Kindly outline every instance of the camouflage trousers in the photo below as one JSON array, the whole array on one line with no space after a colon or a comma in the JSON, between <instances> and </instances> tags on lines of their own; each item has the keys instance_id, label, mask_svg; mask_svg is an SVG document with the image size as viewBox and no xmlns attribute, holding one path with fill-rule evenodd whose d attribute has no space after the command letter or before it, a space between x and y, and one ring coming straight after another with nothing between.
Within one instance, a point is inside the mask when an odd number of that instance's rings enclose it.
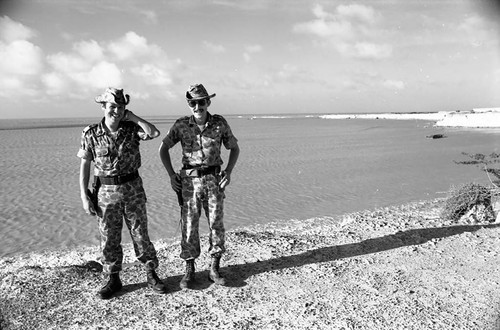
<instances>
[{"instance_id":1,"label":"camouflage trousers","mask_svg":"<svg viewBox=\"0 0 500 330\"><path fill-rule=\"evenodd\" d=\"M103 272L108 273L119 272L122 268L123 256L123 252L121 244L121 238L123 223L125 221L133 242L134 251L136 256L147 268L154 269L158 267L158 261L156 251L148 235L146 204L146 196L140 176L139 178L123 184L115 185L102 185L99 190L98 197L98 202L100 211L98 215L101 240Z\"/></svg>"},{"instance_id":2,"label":"camouflage trousers","mask_svg":"<svg viewBox=\"0 0 500 330\"><path fill-rule=\"evenodd\" d=\"M209 235L209 254L213 256L216 255L220 256L225 250L225 231L223 223L223 203L225 195L223 190L219 188L219 183L220 177L213 175L205 175L201 177L182 177L182 191L183 203L181 215L181 229L182 233L181 244L181 252L180 257L185 260L198 258L200 254L199 224L202 208L207 218L210 232Z\"/></svg>"}]
</instances>

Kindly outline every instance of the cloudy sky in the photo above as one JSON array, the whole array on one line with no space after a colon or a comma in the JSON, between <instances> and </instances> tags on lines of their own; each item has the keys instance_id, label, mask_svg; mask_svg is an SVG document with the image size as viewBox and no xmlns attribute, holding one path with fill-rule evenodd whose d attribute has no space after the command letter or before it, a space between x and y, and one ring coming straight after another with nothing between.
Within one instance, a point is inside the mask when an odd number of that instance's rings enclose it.
<instances>
[{"instance_id":1,"label":"cloudy sky","mask_svg":"<svg viewBox=\"0 0 500 330\"><path fill-rule=\"evenodd\" d=\"M88 117L99 114L99 106L92 100L108 86L124 88L131 96L130 109L146 116L187 114L184 94L189 84L202 82L210 93L217 93L210 111L223 114L256 113L341 113L469 110L478 107L500 107L500 78L499 11L494 0L364 0L360 1L252 0L245 1L219 0L115 0L0 0L0 118Z\"/></svg>"}]
</instances>

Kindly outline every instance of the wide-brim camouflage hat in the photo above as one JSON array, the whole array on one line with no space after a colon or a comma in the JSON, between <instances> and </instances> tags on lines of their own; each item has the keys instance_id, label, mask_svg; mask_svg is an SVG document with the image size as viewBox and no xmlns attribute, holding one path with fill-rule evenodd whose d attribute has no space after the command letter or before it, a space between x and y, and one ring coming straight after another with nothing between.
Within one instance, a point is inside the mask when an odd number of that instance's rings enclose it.
<instances>
[{"instance_id":1,"label":"wide-brim camouflage hat","mask_svg":"<svg viewBox=\"0 0 500 330\"><path fill-rule=\"evenodd\" d=\"M187 91L186 92L186 99L189 100L195 100L208 99L213 97L217 95L215 93L210 95L208 93L204 86L201 84L196 84L194 85L190 85Z\"/></svg>"},{"instance_id":2,"label":"wide-brim camouflage hat","mask_svg":"<svg viewBox=\"0 0 500 330\"><path fill-rule=\"evenodd\" d=\"M130 96L127 94L123 94L123 89L119 89L111 87L108 87L104 93L96 97L95 100L98 103L106 103L108 102L117 104L122 105L126 105L128 104L130 100Z\"/></svg>"}]
</instances>

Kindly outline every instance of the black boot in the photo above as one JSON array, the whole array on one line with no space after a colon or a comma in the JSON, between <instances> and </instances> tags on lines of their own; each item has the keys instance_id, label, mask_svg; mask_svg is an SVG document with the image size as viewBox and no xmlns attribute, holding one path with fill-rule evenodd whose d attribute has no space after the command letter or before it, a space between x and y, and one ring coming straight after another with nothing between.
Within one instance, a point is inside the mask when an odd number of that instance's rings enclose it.
<instances>
[{"instance_id":1,"label":"black boot","mask_svg":"<svg viewBox=\"0 0 500 330\"><path fill-rule=\"evenodd\" d=\"M109 279L106 285L99 290L98 295L99 295L101 299L110 299L113 295L115 293L121 290L122 286L121 280L120 280L118 271L114 273L109 274Z\"/></svg>"},{"instance_id":2,"label":"black boot","mask_svg":"<svg viewBox=\"0 0 500 330\"><path fill-rule=\"evenodd\" d=\"M220 275L219 271L220 265L220 261L221 257L219 256L213 256L212 259L211 265L208 277L210 281L214 282L215 284L224 286L226 283L224 278Z\"/></svg>"},{"instance_id":3,"label":"black boot","mask_svg":"<svg viewBox=\"0 0 500 330\"><path fill-rule=\"evenodd\" d=\"M183 289L189 288L191 284L193 284L195 280L195 263L194 265L195 260L193 259L189 259L191 260L186 260L186 272L180 282L180 288Z\"/></svg>"},{"instance_id":4,"label":"black boot","mask_svg":"<svg viewBox=\"0 0 500 330\"><path fill-rule=\"evenodd\" d=\"M158 293L162 293L162 294L167 292L167 288L157 275L154 269L147 269L147 281L148 287L152 288L154 292Z\"/></svg>"}]
</instances>

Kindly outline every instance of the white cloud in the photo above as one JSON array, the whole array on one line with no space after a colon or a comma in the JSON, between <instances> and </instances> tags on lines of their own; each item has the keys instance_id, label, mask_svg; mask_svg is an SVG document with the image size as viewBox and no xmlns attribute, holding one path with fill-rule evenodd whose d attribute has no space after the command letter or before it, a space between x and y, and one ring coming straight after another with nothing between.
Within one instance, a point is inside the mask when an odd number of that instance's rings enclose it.
<instances>
[{"instance_id":1,"label":"white cloud","mask_svg":"<svg viewBox=\"0 0 500 330\"><path fill-rule=\"evenodd\" d=\"M4 17L0 17L0 37L3 42L10 43L19 40L25 40L30 39L37 34L31 29L18 22L13 21L13 20L6 16L2 16Z\"/></svg>"},{"instance_id":2,"label":"white cloud","mask_svg":"<svg viewBox=\"0 0 500 330\"><path fill-rule=\"evenodd\" d=\"M47 56L47 61L52 67L55 71L69 75L76 73L83 72L89 70L92 62L87 61L87 59L79 54L69 53L71 54L61 53L50 55Z\"/></svg>"},{"instance_id":3,"label":"white cloud","mask_svg":"<svg viewBox=\"0 0 500 330\"><path fill-rule=\"evenodd\" d=\"M341 46L343 45L339 45L338 50L344 55L357 58L364 59L381 59L391 57L392 53L392 46L388 45L376 44L364 42L352 44Z\"/></svg>"},{"instance_id":4,"label":"white cloud","mask_svg":"<svg viewBox=\"0 0 500 330\"><path fill-rule=\"evenodd\" d=\"M348 75L342 78L342 86L346 89L357 91L380 90L383 88L391 91L398 92L406 89L407 85L404 81L400 80L390 79L386 78L385 75L380 73L381 72L374 71L356 70L358 71L353 71Z\"/></svg>"},{"instance_id":5,"label":"white cloud","mask_svg":"<svg viewBox=\"0 0 500 330\"><path fill-rule=\"evenodd\" d=\"M1 17L0 20L0 85L0 96L7 96L30 95L34 95L35 86L38 80L38 76L42 71L44 66L43 61L43 54L40 48L27 40L33 37L35 34L32 30L19 23L14 21L7 17Z\"/></svg>"},{"instance_id":6,"label":"white cloud","mask_svg":"<svg viewBox=\"0 0 500 330\"><path fill-rule=\"evenodd\" d=\"M49 62L55 63L54 68L55 70L42 76L42 80L49 95L70 95L76 98L83 98L87 94L97 89L101 89L110 86L121 86L123 81L122 75L120 71L114 63L103 61L91 65L80 58L63 54L59 54L50 58Z\"/></svg>"},{"instance_id":7,"label":"white cloud","mask_svg":"<svg viewBox=\"0 0 500 330\"><path fill-rule=\"evenodd\" d=\"M263 48L261 45L256 44L254 45L249 45L245 46L246 53L247 52L252 53L255 53L262 52Z\"/></svg>"},{"instance_id":8,"label":"white cloud","mask_svg":"<svg viewBox=\"0 0 500 330\"><path fill-rule=\"evenodd\" d=\"M498 39L496 35L496 31L490 28L486 20L480 16L475 15L468 17L458 26L458 30L464 33L462 36L462 40L467 42L470 45L477 47L486 44L494 42Z\"/></svg>"},{"instance_id":9,"label":"white cloud","mask_svg":"<svg viewBox=\"0 0 500 330\"><path fill-rule=\"evenodd\" d=\"M100 45L96 42L96 41L93 40L89 41L84 41L78 42L74 44L73 49L80 55L84 58L90 61L97 61L103 58L104 51Z\"/></svg>"},{"instance_id":10,"label":"white cloud","mask_svg":"<svg viewBox=\"0 0 500 330\"><path fill-rule=\"evenodd\" d=\"M376 19L376 14L374 9L370 7L356 4L350 5L342 5L338 6L336 11L340 16L348 19L352 18L369 24L375 23Z\"/></svg>"},{"instance_id":11,"label":"white cloud","mask_svg":"<svg viewBox=\"0 0 500 330\"><path fill-rule=\"evenodd\" d=\"M137 76L142 78L147 81L152 85L164 86L172 84L172 80L167 72L159 67L154 65L148 64L144 64L139 67L132 68L132 72Z\"/></svg>"},{"instance_id":12,"label":"white cloud","mask_svg":"<svg viewBox=\"0 0 500 330\"><path fill-rule=\"evenodd\" d=\"M252 57L252 54L262 52L263 48L261 45L256 44L254 45L247 45L243 48L245 48L245 52L243 54L244 59L247 63L251 61Z\"/></svg>"},{"instance_id":13,"label":"white cloud","mask_svg":"<svg viewBox=\"0 0 500 330\"><path fill-rule=\"evenodd\" d=\"M265 75L265 85L272 85L277 84L282 85L283 83L290 84L298 84L302 85L305 83L309 83L318 84L322 85L324 82L320 80L311 73L307 71L302 68L292 64L286 63L279 68L275 71L269 72Z\"/></svg>"},{"instance_id":14,"label":"white cloud","mask_svg":"<svg viewBox=\"0 0 500 330\"><path fill-rule=\"evenodd\" d=\"M467 17L459 26L459 28L467 33L471 34L475 33L479 30L484 30L486 25L486 24L485 20L480 17L476 15L472 15L474 16Z\"/></svg>"},{"instance_id":15,"label":"white cloud","mask_svg":"<svg viewBox=\"0 0 500 330\"><path fill-rule=\"evenodd\" d=\"M325 11L321 5L318 4L313 7L312 11L315 16L320 19L333 19L334 17L334 15L329 13Z\"/></svg>"},{"instance_id":16,"label":"white cloud","mask_svg":"<svg viewBox=\"0 0 500 330\"><path fill-rule=\"evenodd\" d=\"M92 67L88 74L84 74L82 79L80 83L91 87L104 88L110 86L120 86L123 84L123 80L121 72L115 64L108 62L104 61L99 63Z\"/></svg>"},{"instance_id":17,"label":"white cloud","mask_svg":"<svg viewBox=\"0 0 500 330\"><path fill-rule=\"evenodd\" d=\"M121 87L125 86L134 90L135 94L145 97L152 95L166 95L165 89L173 83L175 72L183 64L177 60L169 60L164 51L157 45L148 43L147 39L133 32L129 32L116 40L98 42L97 40L80 41L73 44L72 51L65 53L61 52L47 56L47 61L51 70L42 76L42 81L49 95L70 95L76 98L88 97L88 94L95 93L96 89L100 89L110 86ZM158 87L159 93L151 92L150 86Z\"/></svg>"},{"instance_id":18,"label":"white cloud","mask_svg":"<svg viewBox=\"0 0 500 330\"><path fill-rule=\"evenodd\" d=\"M212 43L207 41L203 41L203 44L206 49L213 53L215 53L217 54L226 52L226 50L224 46Z\"/></svg>"},{"instance_id":19,"label":"white cloud","mask_svg":"<svg viewBox=\"0 0 500 330\"><path fill-rule=\"evenodd\" d=\"M277 76L281 79L289 80L292 79L298 75L298 69L296 66L288 64L284 64L280 70L278 71Z\"/></svg>"},{"instance_id":20,"label":"white cloud","mask_svg":"<svg viewBox=\"0 0 500 330\"><path fill-rule=\"evenodd\" d=\"M5 91L12 90L16 90L24 88L23 83L23 82L20 78L11 76L4 76L0 77L0 85L3 89L0 93L1 96L7 96L10 94Z\"/></svg>"},{"instance_id":21,"label":"white cloud","mask_svg":"<svg viewBox=\"0 0 500 330\"><path fill-rule=\"evenodd\" d=\"M151 10L145 10L141 12L146 18L149 23L153 24L157 24L158 22L158 17L157 13Z\"/></svg>"},{"instance_id":22,"label":"white cloud","mask_svg":"<svg viewBox=\"0 0 500 330\"><path fill-rule=\"evenodd\" d=\"M343 5L337 6L335 12L331 13L325 11L321 5L317 5L313 8L312 12L315 17L313 20L296 24L293 28L293 32L308 34L315 36L327 42L327 44L335 49L344 56L365 59L379 59L392 56L392 46L385 42L381 42L381 38L384 34L377 24L379 20L379 16L373 8L368 6L354 4L352 5Z\"/></svg>"},{"instance_id":23,"label":"white cloud","mask_svg":"<svg viewBox=\"0 0 500 330\"><path fill-rule=\"evenodd\" d=\"M341 39L352 39L355 35L354 31L351 23L347 21L327 21L321 18L308 22L296 24L293 31L300 33L312 34L320 37L325 38L335 37Z\"/></svg>"},{"instance_id":24,"label":"white cloud","mask_svg":"<svg viewBox=\"0 0 500 330\"><path fill-rule=\"evenodd\" d=\"M246 11L263 10L267 10L269 7L269 0L259 0L245 1L223 0L213 0L211 1L214 5L221 6L230 7L234 8L238 10ZM188 1L184 1L181 3L189 3Z\"/></svg>"},{"instance_id":25,"label":"white cloud","mask_svg":"<svg viewBox=\"0 0 500 330\"><path fill-rule=\"evenodd\" d=\"M56 95L63 94L63 93L65 89L65 80L62 75L58 74L59 73L51 72L53 73L44 74L41 78L42 82L45 86L47 94L50 95Z\"/></svg>"},{"instance_id":26,"label":"white cloud","mask_svg":"<svg viewBox=\"0 0 500 330\"><path fill-rule=\"evenodd\" d=\"M35 75L39 73L43 67L42 54L40 48L25 40L17 40L8 44L0 42L0 58L2 59L0 62L0 72L4 74L17 75Z\"/></svg>"},{"instance_id":27,"label":"white cloud","mask_svg":"<svg viewBox=\"0 0 500 330\"><path fill-rule=\"evenodd\" d=\"M403 90L405 87L405 83L401 81L391 80L386 80L382 83L383 87L394 90Z\"/></svg>"},{"instance_id":28,"label":"white cloud","mask_svg":"<svg viewBox=\"0 0 500 330\"><path fill-rule=\"evenodd\" d=\"M158 46L154 45L148 45L147 39L143 37L138 35L134 32L127 32L125 36L116 41L110 43L107 49L119 60L127 60L151 54L156 54L161 51Z\"/></svg>"}]
</instances>

